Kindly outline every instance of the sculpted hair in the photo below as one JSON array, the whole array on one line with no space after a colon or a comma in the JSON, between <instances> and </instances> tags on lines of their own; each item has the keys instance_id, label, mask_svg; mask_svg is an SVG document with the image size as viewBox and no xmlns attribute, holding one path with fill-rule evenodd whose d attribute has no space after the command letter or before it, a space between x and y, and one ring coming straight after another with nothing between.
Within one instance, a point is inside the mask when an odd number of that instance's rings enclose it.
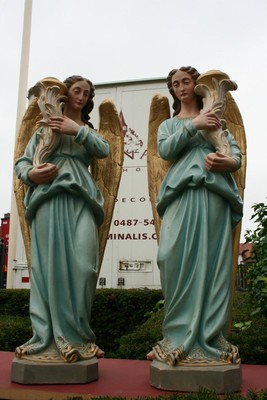
<instances>
[{"instance_id":1,"label":"sculpted hair","mask_svg":"<svg viewBox=\"0 0 267 400\"><path fill-rule=\"evenodd\" d=\"M82 109L81 116L82 121L89 125L89 126L93 128L93 126L91 122L89 122L90 118L89 113L93 110L94 106L93 97L94 99L95 93L95 88L92 82L89 80L79 75L74 75L65 79L63 83L67 86L68 89L75 83L79 81L84 81L88 83L90 87L90 92L88 100L84 108Z\"/></svg>"},{"instance_id":2,"label":"sculpted hair","mask_svg":"<svg viewBox=\"0 0 267 400\"><path fill-rule=\"evenodd\" d=\"M174 69L170 71L167 77L167 84L169 91L172 96L174 100L174 102L172 108L174 109L173 116L179 114L181 106L180 101L176 96L173 90L172 85L172 78L173 76L178 70L183 71L191 75L195 83L200 74L194 67L188 66L183 66L178 69ZM204 108L203 107L202 97L198 95L196 95L197 100L197 104L199 108L200 109Z\"/></svg>"}]
</instances>

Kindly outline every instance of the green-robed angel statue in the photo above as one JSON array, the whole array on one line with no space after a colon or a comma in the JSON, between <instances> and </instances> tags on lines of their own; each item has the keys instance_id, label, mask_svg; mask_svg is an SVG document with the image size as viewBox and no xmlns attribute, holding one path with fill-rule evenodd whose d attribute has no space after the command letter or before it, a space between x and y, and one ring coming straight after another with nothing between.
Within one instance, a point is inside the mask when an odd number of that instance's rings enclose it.
<instances>
[{"instance_id":1,"label":"green-robed angel statue","mask_svg":"<svg viewBox=\"0 0 267 400\"><path fill-rule=\"evenodd\" d=\"M245 134L241 116L237 106L229 92L238 86L224 73L216 70L200 75L194 67L181 67L170 72L167 79L168 88L174 100L174 115L170 117L168 99L156 94L152 101L150 115L148 150L148 175L149 189L159 246L157 257L164 297L164 317L162 329L163 337L147 355L148 359L161 361L170 365L188 365L192 366L238 364L240 359L237 347L227 341L236 270L243 204L242 200L245 182L246 152Z\"/></svg>"},{"instance_id":2,"label":"green-robed angel statue","mask_svg":"<svg viewBox=\"0 0 267 400\"><path fill-rule=\"evenodd\" d=\"M92 303L94 298L98 275L102 261L121 175L123 160L123 132L115 106L108 99L99 106L100 121L98 133L92 126L89 115L93 108L93 100L95 89L91 81L75 74L62 82L54 78L46 78L38 82L29 92L30 103L23 119L16 143L15 162L15 192L20 220L29 266L31 287L30 308L33 336L29 341L16 349L16 357L45 362L72 362L103 356L103 351L95 344L95 336L90 324Z\"/></svg>"}]
</instances>

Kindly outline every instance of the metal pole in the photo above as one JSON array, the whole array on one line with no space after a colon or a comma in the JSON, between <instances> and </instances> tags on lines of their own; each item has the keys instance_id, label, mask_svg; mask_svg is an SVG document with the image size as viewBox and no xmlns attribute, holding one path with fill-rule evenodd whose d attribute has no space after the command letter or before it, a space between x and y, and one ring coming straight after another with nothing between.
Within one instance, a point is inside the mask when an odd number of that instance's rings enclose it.
<instances>
[{"instance_id":1,"label":"metal pole","mask_svg":"<svg viewBox=\"0 0 267 400\"><path fill-rule=\"evenodd\" d=\"M16 128L15 137L17 137L18 131L26 108L26 104L28 83L28 72L30 48L31 23L32 9L32 0L25 0L24 7L24 16L22 40L21 54L20 69L19 88L17 110ZM9 239L8 261L7 284L7 288L13 288L13 264L16 254L17 237L19 232L18 215L14 193L12 190L11 201L10 226Z\"/></svg>"}]
</instances>

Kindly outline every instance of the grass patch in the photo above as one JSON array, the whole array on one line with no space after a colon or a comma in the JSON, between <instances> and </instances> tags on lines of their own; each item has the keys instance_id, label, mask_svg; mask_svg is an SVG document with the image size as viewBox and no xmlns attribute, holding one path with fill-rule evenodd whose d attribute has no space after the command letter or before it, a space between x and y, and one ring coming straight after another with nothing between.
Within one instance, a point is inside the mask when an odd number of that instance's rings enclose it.
<instances>
[{"instance_id":1,"label":"grass patch","mask_svg":"<svg viewBox=\"0 0 267 400\"><path fill-rule=\"evenodd\" d=\"M230 393L223 396L222 395L218 395L211 391L204 389L196 393L178 394L174 394L163 396L153 397L153 400L223 400L267 400L267 390L262 390L257 392L251 389L246 396L236 393ZM94 395L94 400L129 400L129 398L123 397L113 397L105 396L95 397ZM89 397L77 396L73 397L66 397L65 400L82 400ZM143 396L145 397L132 398L132 400L136 399L137 400L151 400L151 397Z\"/></svg>"}]
</instances>

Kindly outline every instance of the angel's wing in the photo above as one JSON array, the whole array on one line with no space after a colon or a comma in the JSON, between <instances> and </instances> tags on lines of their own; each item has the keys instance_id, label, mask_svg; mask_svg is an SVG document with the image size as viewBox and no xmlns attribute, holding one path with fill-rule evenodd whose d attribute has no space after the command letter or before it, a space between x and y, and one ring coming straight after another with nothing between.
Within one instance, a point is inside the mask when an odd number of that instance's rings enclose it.
<instances>
[{"instance_id":1,"label":"angel's wing","mask_svg":"<svg viewBox=\"0 0 267 400\"><path fill-rule=\"evenodd\" d=\"M152 207L153 216L157 238L159 241L160 223L161 222L156 209L156 202L159 189L163 179L171 165L172 162L163 160L159 155L157 149L157 133L159 126L162 122L170 117L170 110L168 98L157 93L152 99L150 109L148 133L147 158L147 164L148 182L149 194Z\"/></svg>"},{"instance_id":2,"label":"angel's wing","mask_svg":"<svg viewBox=\"0 0 267 400\"><path fill-rule=\"evenodd\" d=\"M15 161L22 156L29 141L31 137L35 130L38 123L42 118L39 107L38 108L37 98L34 98L31 102L26 111L22 120L16 141L14 159ZM18 213L22 235L24 243L28 266L28 269L30 269L30 239L31 235L30 226L27 222L25 217L24 198L26 194L28 187L20 180L19 180L14 173L14 191L17 205Z\"/></svg>"},{"instance_id":3,"label":"angel's wing","mask_svg":"<svg viewBox=\"0 0 267 400\"><path fill-rule=\"evenodd\" d=\"M218 117L225 120L227 124L227 128L234 136L241 149L242 157L242 165L240 169L233 174L242 199L243 197L245 185L246 163L246 140L244 127L241 114L229 90L236 90L237 86L235 82L231 81L227 74L218 70L212 70L205 73L201 74L197 80L197 85L195 88L196 93L203 96L204 109L213 109Z\"/></svg>"},{"instance_id":4,"label":"angel's wing","mask_svg":"<svg viewBox=\"0 0 267 400\"><path fill-rule=\"evenodd\" d=\"M234 136L236 140L240 147L242 155L242 161L241 168L235 172L233 174L235 180L241 197L243 200L244 195L246 172L247 159L246 150L246 138L244 126L241 114L237 105L231 94L228 91L227 96L227 106L225 111L223 117L227 122L227 127ZM233 261L232 280L233 284L232 295L232 303L233 303L235 287L236 276L238 265L239 246L240 240L241 226L241 222L233 229Z\"/></svg>"},{"instance_id":5,"label":"angel's wing","mask_svg":"<svg viewBox=\"0 0 267 400\"><path fill-rule=\"evenodd\" d=\"M15 161L24 154L25 149L31 137L37 128L41 126L43 121L44 124L50 114L56 115L61 113L62 100L62 96L58 97L58 92L66 94L66 88L64 84L57 79L52 77L47 77L37 82L37 84L29 90L29 97L30 103L23 117L16 140L14 159ZM14 189L22 235L24 243L27 260L28 268L30 271L30 247L31 229L25 217L24 198L26 194L28 187L14 175ZM51 102L51 92L49 92L49 88L57 88L56 93L52 95L56 100ZM48 98L45 97L48 92ZM52 109L50 106L52 103Z\"/></svg>"},{"instance_id":6,"label":"angel's wing","mask_svg":"<svg viewBox=\"0 0 267 400\"><path fill-rule=\"evenodd\" d=\"M243 200L245 186L246 164L246 137L242 117L237 105L231 94L228 90L235 90L238 86L229 79L228 75L220 71L213 70L201 75L196 82L200 83L208 88L208 92L214 94L216 88L214 84L214 80L220 81L226 83L228 87L224 87L225 95L220 98L221 102L220 108L224 113L217 115L226 121L227 128L234 136L241 149L242 157L242 164L240 169L232 174L235 180L241 197ZM233 285L232 290L232 304L233 304L236 276L238 264L239 247L241 228L241 221L233 231L232 240L233 244L232 263L233 261L232 276ZM230 324L229 331L231 328L231 322Z\"/></svg>"},{"instance_id":7,"label":"angel's wing","mask_svg":"<svg viewBox=\"0 0 267 400\"><path fill-rule=\"evenodd\" d=\"M223 115L223 119L227 120L227 127L232 134L234 135L235 139L239 145L241 150L242 156L242 164L240 169L233 174L242 199L243 199L245 186L246 168L247 163L246 146L246 138L244 126L241 114L237 105L231 94L228 91L227 96L227 106L225 111Z\"/></svg>"},{"instance_id":8,"label":"angel's wing","mask_svg":"<svg viewBox=\"0 0 267 400\"><path fill-rule=\"evenodd\" d=\"M99 273L101 267L112 218L114 208L121 177L124 155L124 138L122 126L115 106L111 100L104 100L99 107L99 134L110 143L110 153L107 159L95 159L91 165L91 173L104 197L104 208L105 216L104 221L99 230Z\"/></svg>"}]
</instances>

